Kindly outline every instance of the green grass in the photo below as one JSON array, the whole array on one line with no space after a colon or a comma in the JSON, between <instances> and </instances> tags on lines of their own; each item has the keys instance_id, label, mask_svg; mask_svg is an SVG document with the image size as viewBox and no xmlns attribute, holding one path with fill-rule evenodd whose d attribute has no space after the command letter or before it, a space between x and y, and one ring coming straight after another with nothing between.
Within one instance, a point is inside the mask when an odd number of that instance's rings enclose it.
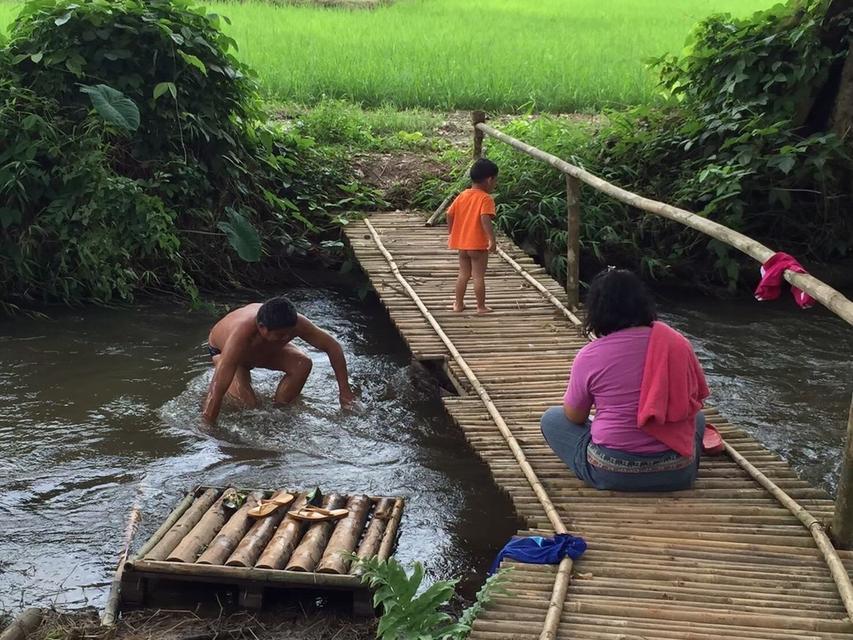
<instances>
[{"instance_id":1,"label":"green grass","mask_svg":"<svg viewBox=\"0 0 853 640\"><path fill-rule=\"evenodd\" d=\"M208 6L233 20L228 30L241 45L240 57L258 70L262 86L272 97L312 104L324 97L343 98L369 105L414 106L445 109L591 111L604 107L647 102L654 97L654 77L643 65L647 58L680 51L692 26L710 13L726 11L742 15L772 5L771 0L499 0L399 0L393 5L369 11L274 5L260 2L216 3ZM9 4L0 4L0 20L8 22L13 13Z\"/></svg>"}]
</instances>

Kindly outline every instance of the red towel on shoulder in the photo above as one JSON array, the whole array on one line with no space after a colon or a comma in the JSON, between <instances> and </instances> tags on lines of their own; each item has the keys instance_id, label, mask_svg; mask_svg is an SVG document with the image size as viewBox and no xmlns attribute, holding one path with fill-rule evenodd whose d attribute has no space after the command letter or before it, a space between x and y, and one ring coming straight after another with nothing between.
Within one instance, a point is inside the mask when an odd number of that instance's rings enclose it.
<instances>
[{"instance_id":1,"label":"red towel on shoulder","mask_svg":"<svg viewBox=\"0 0 853 640\"><path fill-rule=\"evenodd\" d=\"M639 428L680 454L689 457L694 457L695 417L709 393L702 368L688 340L678 332L661 322L655 322L652 328L647 349L641 386L638 414Z\"/></svg>"}]
</instances>

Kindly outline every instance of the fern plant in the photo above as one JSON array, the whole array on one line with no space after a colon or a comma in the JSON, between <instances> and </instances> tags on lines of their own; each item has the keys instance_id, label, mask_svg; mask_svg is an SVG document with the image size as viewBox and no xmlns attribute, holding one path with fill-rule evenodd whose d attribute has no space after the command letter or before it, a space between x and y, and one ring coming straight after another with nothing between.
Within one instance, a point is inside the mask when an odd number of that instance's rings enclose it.
<instances>
[{"instance_id":1,"label":"fern plant","mask_svg":"<svg viewBox=\"0 0 853 640\"><path fill-rule=\"evenodd\" d=\"M483 607L495 596L507 593L504 587L508 570L504 569L489 577L477 594L475 602L463 612L457 622L449 614L441 610L451 599L458 580L438 580L418 594L424 575L424 569L421 563L415 562L410 576L403 567L394 557L384 561L374 558L358 560L362 570L362 581L375 590L373 604L383 610L376 636L381 640L461 640L466 638Z\"/></svg>"}]
</instances>

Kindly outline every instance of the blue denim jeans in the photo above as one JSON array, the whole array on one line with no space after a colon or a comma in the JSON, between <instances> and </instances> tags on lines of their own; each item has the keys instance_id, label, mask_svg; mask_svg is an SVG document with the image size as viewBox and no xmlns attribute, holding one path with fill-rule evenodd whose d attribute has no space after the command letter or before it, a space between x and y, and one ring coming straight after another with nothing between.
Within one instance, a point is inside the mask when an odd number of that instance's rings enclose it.
<instances>
[{"instance_id":1,"label":"blue denim jeans","mask_svg":"<svg viewBox=\"0 0 853 640\"><path fill-rule=\"evenodd\" d=\"M590 422L580 425L568 420L561 405L550 409L542 416L541 429L547 442L557 455L584 483L597 489L634 492L647 491L675 491L691 488L697 476L706 419L701 412L696 415L695 453L693 458L686 458L673 451L656 454L636 454L596 445L591 442Z\"/></svg>"}]
</instances>

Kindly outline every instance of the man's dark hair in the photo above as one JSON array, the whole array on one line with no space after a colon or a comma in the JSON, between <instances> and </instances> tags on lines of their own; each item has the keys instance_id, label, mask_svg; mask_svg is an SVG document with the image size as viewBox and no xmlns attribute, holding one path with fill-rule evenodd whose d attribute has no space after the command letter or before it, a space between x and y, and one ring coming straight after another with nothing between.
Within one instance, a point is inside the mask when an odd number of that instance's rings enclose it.
<instances>
[{"instance_id":1,"label":"man's dark hair","mask_svg":"<svg viewBox=\"0 0 853 640\"><path fill-rule=\"evenodd\" d=\"M297 312L295 307L291 301L283 296L278 296L265 301L258 310L256 318L257 323L271 330L290 328L296 325L297 319Z\"/></svg>"},{"instance_id":2,"label":"man's dark hair","mask_svg":"<svg viewBox=\"0 0 853 640\"><path fill-rule=\"evenodd\" d=\"M493 162L484 158L480 158L474 162L470 170L470 177L473 183L480 183L487 179L498 175L499 170L497 165Z\"/></svg>"},{"instance_id":3,"label":"man's dark hair","mask_svg":"<svg viewBox=\"0 0 853 640\"><path fill-rule=\"evenodd\" d=\"M586 331L600 337L627 328L645 326L650 326L657 319L654 300L639 277L629 270L611 268L598 274L592 281L586 300L586 316L585 327Z\"/></svg>"}]
</instances>

